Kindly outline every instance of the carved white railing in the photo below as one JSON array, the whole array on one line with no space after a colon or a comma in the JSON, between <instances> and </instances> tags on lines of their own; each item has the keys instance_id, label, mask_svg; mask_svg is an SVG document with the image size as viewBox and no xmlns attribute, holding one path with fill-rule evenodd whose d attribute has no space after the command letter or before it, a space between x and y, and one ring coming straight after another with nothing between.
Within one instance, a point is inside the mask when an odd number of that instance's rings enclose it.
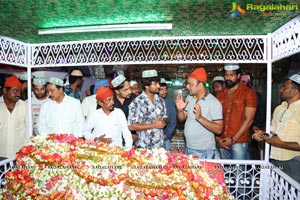
<instances>
[{"instance_id":1,"label":"carved white railing","mask_svg":"<svg viewBox=\"0 0 300 200\"><path fill-rule=\"evenodd\" d=\"M57 43L39 44L32 45L32 67L83 65L108 64L142 64L165 63L190 63L237 62L241 63L245 62L260 63L266 62L266 36L255 36L217 37L178 37L160 38L128 39L108 40L88 41Z\"/></svg>"},{"instance_id":2,"label":"carved white railing","mask_svg":"<svg viewBox=\"0 0 300 200\"><path fill-rule=\"evenodd\" d=\"M280 170L270 163L263 161L256 161L234 160L208 160L210 161L221 164L221 168L217 168L214 170L224 170L224 177L227 187L231 194L235 199L244 200L252 200L256 199L265 200L300 200L300 184L296 182ZM14 158L6 159L7 160L0 161L0 182L1 180L0 188L4 188L6 183L5 178L5 174L14 168Z\"/></svg>"},{"instance_id":3,"label":"carved white railing","mask_svg":"<svg viewBox=\"0 0 300 200\"><path fill-rule=\"evenodd\" d=\"M219 163L223 166L224 172L225 182L230 192L235 199L248 200L258 199L263 200L300 200L300 184L295 181L272 164L268 162L262 161L253 161L231 160L219 160L214 162Z\"/></svg>"},{"instance_id":4,"label":"carved white railing","mask_svg":"<svg viewBox=\"0 0 300 200\"><path fill-rule=\"evenodd\" d=\"M300 15L295 18L284 25L274 32L272 34L272 60L273 62L283 58L300 52Z\"/></svg>"},{"instance_id":5,"label":"carved white railing","mask_svg":"<svg viewBox=\"0 0 300 200\"><path fill-rule=\"evenodd\" d=\"M27 58L28 52L27 54L28 44L12 39L8 38L9 37L0 36L0 63L8 64L13 65L20 66L24 66L24 68L27 64Z\"/></svg>"},{"instance_id":6,"label":"carved white railing","mask_svg":"<svg viewBox=\"0 0 300 200\"><path fill-rule=\"evenodd\" d=\"M15 158L9 158L11 159L7 159L0 161L0 189L6 186L5 174L9 171L11 171L13 169L15 164L14 163Z\"/></svg>"},{"instance_id":7,"label":"carved white railing","mask_svg":"<svg viewBox=\"0 0 300 200\"><path fill-rule=\"evenodd\" d=\"M269 190L265 191L268 195L268 199L293 200L299 200L300 198L300 184L296 182L290 177L278 169L273 167L270 171L268 175L268 189Z\"/></svg>"}]
</instances>

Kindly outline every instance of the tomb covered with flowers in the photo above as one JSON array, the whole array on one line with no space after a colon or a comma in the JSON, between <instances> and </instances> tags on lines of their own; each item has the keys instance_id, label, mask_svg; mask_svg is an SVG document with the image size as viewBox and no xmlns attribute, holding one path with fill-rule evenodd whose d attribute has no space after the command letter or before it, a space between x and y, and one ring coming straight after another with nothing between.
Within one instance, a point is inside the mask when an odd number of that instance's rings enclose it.
<instances>
[{"instance_id":1,"label":"tomb covered with flowers","mask_svg":"<svg viewBox=\"0 0 300 200\"><path fill-rule=\"evenodd\" d=\"M225 185L223 172L218 164L202 161L197 158L180 153L168 152L162 149L151 150L117 147L104 143L95 142L77 138L72 135L62 134L52 134L45 137L39 136L33 137L28 145L23 147L16 155L16 165L14 169L6 174L6 187L0 190L0 199L107 199L217 199L221 200L228 199L232 199Z\"/></svg>"}]
</instances>

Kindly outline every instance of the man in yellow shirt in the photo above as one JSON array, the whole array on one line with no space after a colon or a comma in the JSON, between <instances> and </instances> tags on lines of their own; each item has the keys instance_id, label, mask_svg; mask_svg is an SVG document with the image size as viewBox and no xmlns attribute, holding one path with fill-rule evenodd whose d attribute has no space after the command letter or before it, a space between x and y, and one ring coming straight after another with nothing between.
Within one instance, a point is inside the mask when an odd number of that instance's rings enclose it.
<instances>
[{"instance_id":1,"label":"man in yellow shirt","mask_svg":"<svg viewBox=\"0 0 300 200\"><path fill-rule=\"evenodd\" d=\"M280 91L280 96L284 101L278 106L276 108L273 114L273 118L271 124L271 138L261 130L256 131L252 137L258 141L265 141L271 145L270 162L281 169L287 174L298 182L300 183L300 173L299 169L300 165L300 102L300 74L292 74L284 83Z\"/></svg>"}]
</instances>

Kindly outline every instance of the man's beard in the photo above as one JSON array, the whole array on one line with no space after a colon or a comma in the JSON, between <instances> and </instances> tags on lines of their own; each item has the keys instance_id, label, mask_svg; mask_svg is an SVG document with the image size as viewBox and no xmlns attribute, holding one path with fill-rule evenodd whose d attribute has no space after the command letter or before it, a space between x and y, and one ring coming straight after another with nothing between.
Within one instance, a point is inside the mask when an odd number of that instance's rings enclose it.
<instances>
[{"instance_id":1,"label":"man's beard","mask_svg":"<svg viewBox=\"0 0 300 200\"><path fill-rule=\"evenodd\" d=\"M239 81L238 79L236 82L232 82L231 80L226 80L225 83L226 88L228 88L229 89L234 87Z\"/></svg>"}]
</instances>

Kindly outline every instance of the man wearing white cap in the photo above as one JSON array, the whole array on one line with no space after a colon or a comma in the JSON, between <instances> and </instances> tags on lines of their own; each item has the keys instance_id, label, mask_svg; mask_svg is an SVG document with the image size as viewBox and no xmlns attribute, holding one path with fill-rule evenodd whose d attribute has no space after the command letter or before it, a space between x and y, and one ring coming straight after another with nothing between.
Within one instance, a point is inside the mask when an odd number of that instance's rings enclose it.
<instances>
[{"instance_id":1,"label":"man wearing white cap","mask_svg":"<svg viewBox=\"0 0 300 200\"><path fill-rule=\"evenodd\" d=\"M71 72L68 77L69 85L66 86L65 91L65 92L67 95L77 99L80 100L80 96L78 92L77 93L78 88L80 88L83 82L83 75L81 71L77 69L72 71Z\"/></svg>"},{"instance_id":2,"label":"man wearing white cap","mask_svg":"<svg viewBox=\"0 0 300 200\"><path fill-rule=\"evenodd\" d=\"M40 112L40 109L43 103L47 101L48 99L46 91L46 82L45 78L34 78L33 81L32 85L33 85L32 89L34 94L32 97L32 104L31 109L32 107L32 111L33 119L32 117L33 127L33 135L39 135L37 125Z\"/></svg>"},{"instance_id":3,"label":"man wearing white cap","mask_svg":"<svg viewBox=\"0 0 300 200\"><path fill-rule=\"evenodd\" d=\"M95 111L96 111L98 107L97 107L98 105L96 97L97 89L100 87L106 87L108 88L110 86L109 81L108 79L99 79L101 80L97 80L94 87L93 95L84 98L84 99L82 103L82 108L84 116L87 118Z\"/></svg>"},{"instance_id":4,"label":"man wearing white cap","mask_svg":"<svg viewBox=\"0 0 300 200\"><path fill-rule=\"evenodd\" d=\"M64 133L73 134L78 137L82 137L83 126L85 122L80 103L80 101L72 97L70 97L64 93L64 84L62 79L51 77L47 84L47 88L48 94L50 99L43 104L41 108L38 123L38 131L40 135L47 135L53 133L61 134Z\"/></svg>"},{"instance_id":5,"label":"man wearing white cap","mask_svg":"<svg viewBox=\"0 0 300 200\"><path fill-rule=\"evenodd\" d=\"M284 83L280 91L280 96L283 101L280 105L276 107L274 111L270 129L272 134L266 134L265 131L257 130L252 137L258 141L265 141L271 145L270 162L281 169L292 178L296 180L300 184L300 173L299 169L300 163L300 100L300 74L292 74Z\"/></svg>"},{"instance_id":6,"label":"man wearing white cap","mask_svg":"<svg viewBox=\"0 0 300 200\"><path fill-rule=\"evenodd\" d=\"M213 78L212 85L213 90L215 94L218 92L222 91L225 87L225 80L223 76L217 76Z\"/></svg>"},{"instance_id":7,"label":"man wearing white cap","mask_svg":"<svg viewBox=\"0 0 300 200\"><path fill-rule=\"evenodd\" d=\"M130 83L130 85L132 93L136 95L137 97L141 92L139 87L139 83L137 81L133 80L131 80Z\"/></svg>"},{"instance_id":8,"label":"man wearing white cap","mask_svg":"<svg viewBox=\"0 0 300 200\"><path fill-rule=\"evenodd\" d=\"M149 149L158 148L164 148L164 136L163 129L167 123L163 119L166 115L166 108L164 100L158 96L159 88L159 79L156 70L147 70L142 72L142 83L144 90L139 96L135 98L129 106L128 124L131 131L136 131L137 136L136 145L137 148L145 148Z\"/></svg>"},{"instance_id":9,"label":"man wearing white cap","mask_svg":"<svg viewBox=\"0 0 300 200\"><path fill-rule=\"evenodd\" d=\"M129 105L133 100L136 96L137 95L132 94L129 81L123 76L125 75L120 74L112 80L112 84L114 89L114 103L116 108L120 108L124 113L127 119L129 111L128 108Z\"/></svg>"},{"instance_id":10,"label":"man wearing white cap","mask_svg":"<svg viewBox=\"0 0 300 200\"><path fill-rule=\"evenodd\" d=\"M225 65L225 84L226 88L222 91L217 93L217 97L221 103L223 108L223 132L221 137L216 137L216 139L220 148L221 158L224 159L234 159L243 160L250 159L250 134L249 130L252 123L253 123L255 112L256 112L257 98L255 91L248 87L240 83L241 70L239 65L233 64Z\"/></svg>"}]
</instances>

